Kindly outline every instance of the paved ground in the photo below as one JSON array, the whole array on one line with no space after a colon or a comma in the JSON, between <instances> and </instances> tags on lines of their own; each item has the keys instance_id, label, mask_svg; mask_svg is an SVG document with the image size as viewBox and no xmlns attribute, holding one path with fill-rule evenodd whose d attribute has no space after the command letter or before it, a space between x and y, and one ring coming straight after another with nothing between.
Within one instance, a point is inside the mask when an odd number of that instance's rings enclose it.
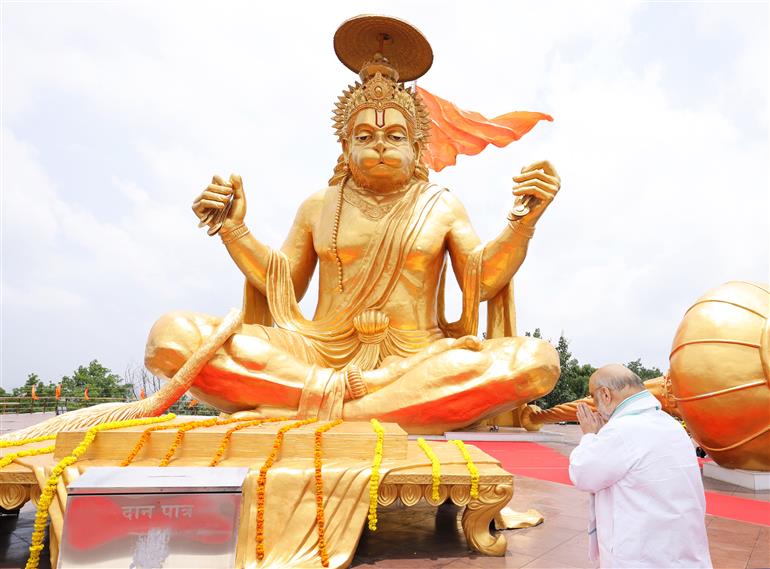
<instances>
[{"instance_id":1,"label":"paved ground","mask_svg":"<svg viewBox=\"0 0 770 569\"><path fill-rule=\"evenodd\" d=\"M516 510L537 509L545 516L545 523L537 527L505 532L508 542L506 557L490 558L476 555L469 551L459 523L461 510L451 505L433 508L423 504L411 508L393 507L380 510L378 532L365 530L352 565L357 568L388 568L392 569L427 568L457 569L462 568L588 568L594 566L587 560L586 520L587 496L570 486L517 476L511 507ZM744 569L770 567L770 528L707 515L707 523L712 559L715 568ZM18 518L0 518L0 568L24 567L35 509L27 504ZM757 494L725 483L705 479L706 490L770 501L770 493ZM563 442L545 444L567 455L579 440L579 431L575 425L548 427L565 435ZM40 413L36 417L10 416L0 417L0 432L17 429L42 419ZM41 569L49 569L46 551L40 565Z\"/></svg>"}]
</instances>

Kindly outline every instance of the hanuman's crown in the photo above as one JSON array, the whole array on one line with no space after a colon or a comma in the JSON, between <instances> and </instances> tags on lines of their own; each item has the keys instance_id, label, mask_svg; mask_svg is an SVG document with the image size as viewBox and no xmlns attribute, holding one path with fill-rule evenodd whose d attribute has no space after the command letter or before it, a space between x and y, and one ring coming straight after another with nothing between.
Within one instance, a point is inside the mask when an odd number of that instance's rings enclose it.
<instances>
[{"instance_id":1,"label":"hanuman's crown","mask_svg":"<svg viewBox=\"0 0 770 569\"><path fill-rule=\"evenodd\" d=\"M383 111L388 108L398 109L407 120L415 140L425 141L429 133L430 120L427 109L415 91L399 82L399 69L405 80L413 80L425 73L432 63L432 50L422 34L407 22L390 17L365 15L353 18L343 23L337 31L334 39L335 51L342 62L349 68L358 72L361 82L348 87L338 99L333 117L335 131L339 141L346 140L351 119L360 111L367 108ZM383 56L386 45L388 57Z\"/></svg>"},{"instance_id":2,"label":"hanuman's crown","mask_svg":"<svg viewBox=\"0 0 770 569\"><path fill-rule=\"evenodd\" d=\"M365 64L359 74L362 82L348 87L338 99L333 117L335 132L340 142L347 137L350 121L358 112L366 108L381 110L392 108L399 110L405 117L411 128L415 140L426 140L429 133L430 121L428 112L417 93L398 82L398 72L380 53L376 53L373 59Z\"/></svg>"}]
</instances>

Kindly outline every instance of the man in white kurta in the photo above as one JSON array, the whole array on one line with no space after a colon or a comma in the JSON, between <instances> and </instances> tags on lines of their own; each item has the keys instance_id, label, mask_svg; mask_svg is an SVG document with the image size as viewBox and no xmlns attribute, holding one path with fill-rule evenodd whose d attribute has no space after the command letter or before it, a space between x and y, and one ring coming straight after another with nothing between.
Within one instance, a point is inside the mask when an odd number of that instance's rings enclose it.
<instances>
[{"instance_id":1,"label":"man in white kurta","mask_svg":"<svg viewBox=\"0 0 770 569\"><path fill-rule=\"evenodd\" d=\"M660 409L660 404L645 388L638 376L620 364L600 368L589 380L589 390L599 412L594 414L585 403L578 408L578 418L584 433L579 444L570 455L569 477L578 489L591 493L590 556L594 560L597 554L602 568L711 568L705 524L705 496L697 459L688 435L678 422Z\"/></svg>"}]
</instances>

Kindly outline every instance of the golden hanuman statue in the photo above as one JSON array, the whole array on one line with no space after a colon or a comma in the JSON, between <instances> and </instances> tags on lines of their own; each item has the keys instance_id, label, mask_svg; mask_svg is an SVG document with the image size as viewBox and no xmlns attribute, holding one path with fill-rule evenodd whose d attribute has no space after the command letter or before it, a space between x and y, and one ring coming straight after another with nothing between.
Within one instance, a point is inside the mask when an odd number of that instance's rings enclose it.
<instances>
[{"instance_id":1,"label":"golden hanuman statue","mask_svg":"<svg viewBox=\"0 0 770 569\"><path fill-rule=\"evenodd\" d=\"M419 93L403 84L424 74L433 60L429 44L416 29L394 18L364 16L347 21L335 35L335 50L345 65L359 72L360 82L342 92L333 117L342 152L327 187L309 196L300 206L283 247L274 250L259 240L244 223L248 203L241 177L232 174L228 181L216 175L194 202L192 209L211 234L218 232L225 248L246 278L243 325L216 352L197 375L190 390L195 397L227 413L247 411L262 416L306 416L398 422L408 432L441 433L517 408L550 392L559 376L559 359L549 343L528 337L515 337L511 280L524 261L536 224L560 188L560 178L551 164L544 161L526 167L514 178L516 206L497 237L482 245L460 201L446 189L430 183L423 159L432 122ZM146 350L146 366L155 374L171 379L217 327L221 319L206 314L175 312L163 315L151 329ZM462 313L458 322L445 321L443 288L448 259L462 291ZM320 284L314 318L306 319L298 307L318 263ZM477 338L479 302L488 302L487 340Z\"/></svg>"}]
</instances>

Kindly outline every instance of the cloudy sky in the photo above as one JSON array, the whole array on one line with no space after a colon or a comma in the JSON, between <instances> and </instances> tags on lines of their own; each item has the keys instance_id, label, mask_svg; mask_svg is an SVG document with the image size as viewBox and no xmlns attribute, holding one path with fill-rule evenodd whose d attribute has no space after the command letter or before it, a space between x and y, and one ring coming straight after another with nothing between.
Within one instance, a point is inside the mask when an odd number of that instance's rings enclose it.
<instances>
[{"instance_id":1,"label":"cloudy sky","mask_svg":"<svg viewBox=\"0 0 770 569\"><path fill-rule=\"evenodd\" d=\"M505 149L490 148L432 177L463 200L483 240L498 234L511 203L510 179L522 166L543 158L553 161L563 180L562 192L541 222L516 282L520 331L539 327L554 340L563 331L580 361L598 364L636 359L665 369L671 340L686 307L707 290L730 279L768 281L768 4L764 2L404 2L391 0L320 3L2 2L2 386L20 385L31 371L50 382L95 358L119 373L141 362L147 332L158 315L175 308L219 314L240 303L242 278L218 239L205 236L189 206L214 174L242 174L249 204L247 221L253 233L272 246L280 246L302 198L325 185L339 152L328 120L337 94L356 77L338 62L332 48L332 34L342 21L361 12L386 13L414 22L431 41L436 61L420 85L460 106L492 116L514 110L543 111L556 118ZM302 307L312 313L315 295L309 294Z\"/></svg>"}]
</instances>

